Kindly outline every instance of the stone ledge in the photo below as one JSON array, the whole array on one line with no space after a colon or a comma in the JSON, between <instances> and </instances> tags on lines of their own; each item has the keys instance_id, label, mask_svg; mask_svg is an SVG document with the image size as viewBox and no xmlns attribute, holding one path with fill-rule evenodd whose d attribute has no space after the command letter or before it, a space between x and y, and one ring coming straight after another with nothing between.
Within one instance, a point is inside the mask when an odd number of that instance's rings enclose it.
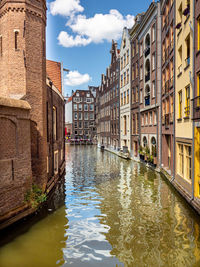
<instances>
[{"instance_id":1,"label":"stone ledge","mask_svg":"<svg viewBox=\"0 0 200 267\"><path fill-rule=\"evenodd\" d=\"M10 98L6 98L0 97L0 106L3 106L13 108L17 108L21 109L30 110L31 108L30 104L27 101L14 99Z\"/></svg>"}]
</instances>

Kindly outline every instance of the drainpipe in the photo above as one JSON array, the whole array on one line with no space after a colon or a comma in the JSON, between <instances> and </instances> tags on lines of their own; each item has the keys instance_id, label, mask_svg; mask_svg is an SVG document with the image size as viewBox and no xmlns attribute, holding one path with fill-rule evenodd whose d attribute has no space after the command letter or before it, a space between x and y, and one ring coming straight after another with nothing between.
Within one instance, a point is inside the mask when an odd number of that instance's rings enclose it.
<instances>
[{"instance_id":1,"label":"drainpipe","mask_svg":"<svg viewBox=\"0 0 200 267\"><path fill-rule=\"evenodd\" d=\"M193 71L193 81L192 85L193 89L193 99L195 95L195 0L193 0L193 67L192 65ZM195 127L195 123L193 119L192 121L192 153L192 197L191 201L194 200L194 182L195 176L194 178L195 173L194 168L195 168L194 157L194 147L195 143L194 139L195 135L194 136Z\"/></svg>"},{"instance_id":2,"label":"drainpipe","mask_svg":"<svg viewBox=\"0 0 200 267\"><path fill-rule=\"evenodd\" d=\"M173 60L173 78L174 76L173 83L173 116L173 175L171 181L172 182L174 181L175 177L176 158L176 148L175 133L176 135L175 129L176 123L175 118L176 118L175 114L176 110L176 104L175 89L176 71L176 58L175 60L176 52L176 46L175 48L176 43L175 40L176 38L174 33L174 44L173 53L174 51ZM176 22L176 1L174 1L174 5L173 12L174 23L173 27L175 28Z\"/></svg>"}]
</instances>

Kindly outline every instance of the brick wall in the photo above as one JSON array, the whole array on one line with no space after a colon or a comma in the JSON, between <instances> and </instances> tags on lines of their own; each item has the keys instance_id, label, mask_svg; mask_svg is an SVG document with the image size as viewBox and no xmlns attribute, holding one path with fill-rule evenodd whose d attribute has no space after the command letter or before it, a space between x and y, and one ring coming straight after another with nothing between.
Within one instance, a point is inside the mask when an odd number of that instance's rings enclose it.
<instances>
[{"instance_id":1,"label":"brick wall","mask_svg":"<svg viewBox=\"0 0 200 267\"><path fill-rule=\"evenodd\" d=\"M32 181L31 158L30 131L30 107L27 102L18 100L12 101L6 99L0 98L0 134L1 132L0 141L0 217L13 210L14 209L24 206L24 196L27 190L31 187ZM12 107L8 105L8 101L12 103Z\"/></svg>"}]
</instances>

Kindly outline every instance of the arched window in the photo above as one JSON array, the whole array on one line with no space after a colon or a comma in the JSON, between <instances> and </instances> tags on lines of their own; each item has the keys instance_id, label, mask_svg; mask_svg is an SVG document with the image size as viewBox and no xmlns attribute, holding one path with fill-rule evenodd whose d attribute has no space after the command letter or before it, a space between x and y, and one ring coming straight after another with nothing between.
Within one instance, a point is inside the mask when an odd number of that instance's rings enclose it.
<instances>
[{"instance_id":1,"label":"arched window","mask_svg":"<svg viewBox=\"0 0 200 267\"><path fill-rule=\"evenodd\" d=\"M148 48L150 45L150 36L151 35L147 34L145 40L145 48Z\"/></svg>"},{"instance_id":2,"label":"arched window","mask_svg":"<svg viewBox=\"0 0 200 267\"><path fill-rule=\"evenodd\" d=\"M157 151L155 150L157 150L156 145L156 141L155 137L152 137L151 140L151 152L154 157L158 156L157 155Z\"/></svg>"},{"instance_id":3,"label":"arched window","mask_svg":"<svg viewBox=\"0 0 200 267\"><path fill-rule=\"evenodd\" d=\"M147 139L144 135L143 140L143 147L146 147L147 145Z\"/></svg>"},{"instance_id":4,"label":"arched window","mask_svg":"<svg viewBox=\"0 0 200 267\"><path fill-rule=\"evenodd\" d=\"M147 75L150 71L150 63L149 59L147 59L145 65L145 74Z\"/></svg>"}]
</instances>

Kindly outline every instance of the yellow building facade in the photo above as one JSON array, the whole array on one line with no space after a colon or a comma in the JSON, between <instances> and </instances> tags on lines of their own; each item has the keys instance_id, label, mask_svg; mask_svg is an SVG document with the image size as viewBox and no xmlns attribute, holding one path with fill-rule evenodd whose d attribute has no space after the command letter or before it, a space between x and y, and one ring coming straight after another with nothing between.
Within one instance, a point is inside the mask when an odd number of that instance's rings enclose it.
<instances>
[{"instance_id":1,"label":"yellow building facade","mask_svg":"<svg viewBox=\"0 0 200 267\"><path fill-rule=\"evenodd\" d=\"M189 199L192 195L192 140L193 136L191 99L193 98L193 26L193 0L176 0L176 29L175 36L176 40L175 55L175 101L176 105L175 122L176 152L175 183L182 188L184 193Z\"/></svg>"}]
</instances>

